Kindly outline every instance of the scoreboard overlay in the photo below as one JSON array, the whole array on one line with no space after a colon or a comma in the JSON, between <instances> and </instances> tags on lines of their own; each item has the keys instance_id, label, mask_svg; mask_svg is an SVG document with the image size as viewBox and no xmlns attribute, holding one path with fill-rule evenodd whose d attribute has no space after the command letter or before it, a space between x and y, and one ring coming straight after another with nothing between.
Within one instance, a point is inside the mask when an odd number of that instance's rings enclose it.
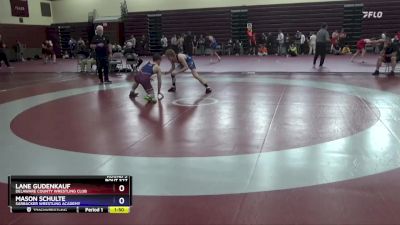
<instances>
[{"instance_id":1,"label":"scoreboard overlay","mask_svg":"<svg viewBox=\"0 0 400 225\"><path fill-rule=\"evenodd\" d=\"M125 175L113 175L109 176L8 176L8 204L11 213L112 213L121 214L129 213L132 205L132 177Z\"/></svg>"}]
</instances>

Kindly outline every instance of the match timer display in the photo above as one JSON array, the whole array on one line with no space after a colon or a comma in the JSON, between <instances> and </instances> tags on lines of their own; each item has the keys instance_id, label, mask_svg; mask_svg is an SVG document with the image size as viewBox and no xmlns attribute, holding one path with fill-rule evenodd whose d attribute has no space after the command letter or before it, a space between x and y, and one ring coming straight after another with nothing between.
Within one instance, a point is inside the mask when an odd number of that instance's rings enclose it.
<instances>
[{"instance_id":1,"label":"match timer display","mask_svg":"<svg viewBox=\"0 0 400 225\"><path fill-rule=\"evenodd\" d=\"M8 203L11 212L16 213L101 213L124 214L129 213L132 202L132 177L124 175L113 176L8 176L8 182L9 194Z\"/></svg>"}]
</instances>

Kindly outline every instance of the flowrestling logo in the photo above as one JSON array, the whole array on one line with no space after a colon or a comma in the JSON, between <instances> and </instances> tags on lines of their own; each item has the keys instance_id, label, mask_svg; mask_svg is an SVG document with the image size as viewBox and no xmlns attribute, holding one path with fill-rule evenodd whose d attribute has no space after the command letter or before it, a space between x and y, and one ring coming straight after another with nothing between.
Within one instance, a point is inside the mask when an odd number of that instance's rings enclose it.
<instances>
[{"instance_id":1,"label":"flowrestling logo","mask_svg":"<svg viewBox=\"0 0 400 225\"><path fill-rule=\"evenodd\" d=\"M363 18L366 19L371 19L369 18L377 19L381 19L383 16L383 12L381 11L363 11Z\"/></svg>"}]
</instances>

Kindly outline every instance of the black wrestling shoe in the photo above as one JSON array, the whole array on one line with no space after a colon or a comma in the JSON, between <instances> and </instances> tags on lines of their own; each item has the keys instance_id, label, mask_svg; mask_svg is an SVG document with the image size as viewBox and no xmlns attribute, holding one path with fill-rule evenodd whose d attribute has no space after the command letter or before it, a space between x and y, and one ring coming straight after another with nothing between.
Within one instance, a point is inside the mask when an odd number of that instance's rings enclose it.
<instances>
[{"instance_id":1,"label":"black wrestling shoe","mask_svg":"<svg viewBox=\"0 0 400 225\"><path fill-rule=\"evenodd\" d=\"M108 80L103 83L107 84L111 84L113 82L109 80Z\"/></svg>"},{"instance_id":2,"label":"black wrestling shoe","mask_svg":"<svg viewBox=\"0 0 400 225\"><path fill-rule=\"evenodd\" d=\"M391 77L396 75L395 74L394 71L392 71L386 75L389 76Z\"/></svg>"},{"instance_id":3,"label":"black wrestling shoe","mask_svg":"<svg viewBox=\"0 0 400 225\"><path fill-rule=\"evenodd\" d=\"M207 86L206 91L205 93L208 94L212 92L212 90L209 86L208 88Z\"/></svg>"},{"instance_id":4,"label":"black wrestling shoe","mask_svg":"<svg viewBox=\"0 0 400 225\"><path fill-rule=\"evenodd\" d=\"M375 76L379 76L379 70L377 70L371 75Z\"/></svg>"},{"instance_id":5,"label":"black wrestling shoe","mask_svg":"<svg viewBox=\"0 0 400 225\"><path fill-rule=\"evenodd\" d=\"M131 91L129 95L129 98L136 98L139 94L132 91Z\"/></svg>"},{"instance_id":6,"label":"black wrestling shoe","mask_svg":"<svg viewBox=\"0 0 400 225\"><path fill-rule=\"evenodd\" d=\"M175 87L171 87L168 91L169 92L176 92L176 88Z\"/></svg>"}]
</instances>

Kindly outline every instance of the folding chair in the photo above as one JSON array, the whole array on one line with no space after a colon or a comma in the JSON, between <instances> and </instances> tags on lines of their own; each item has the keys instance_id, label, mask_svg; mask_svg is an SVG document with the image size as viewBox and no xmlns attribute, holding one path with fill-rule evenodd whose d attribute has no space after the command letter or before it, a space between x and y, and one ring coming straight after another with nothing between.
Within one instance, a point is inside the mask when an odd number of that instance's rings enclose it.
<instances>
[{"instance_id":1,"label":"folding chair","mask_svg":"<svg viewBox=\"0 0 400 225\"><path fill-rule=\"evenodd\" d=\"M77 72L81 72L81 65L82 61L86 59L86 56L82 54L78 54L76 58L77 60Z\"/></svg>"},{"instance_id":2,"label":"folding chair","mask_svg":"<svg viewBox=\"0 0 400 225\"><path fill-rule=\"evenodd\" d=\"M137 54L133 53L127 53L125 56L126 60L126 64L130 66L128 67L131 67L132 71L136 71L137 70L136 66L137 66L139 62L139 58Z\"/></svg>"},{"instance_id":3,"label":"folding chair","mask_svg":"<svg viewBox=\"0 0 400 225\"><path fill-rule=\"evenodd\" d=\"M385 63L385 73L391 72L392 68L392 67L391 63ZM395 71L393 72L400 72L400 67L396 64Z\"/></svg>"},{"instance_id":4,"label":"folding chair","mask_svg":"<svg viewBox=\"0 0 400 225\"><path fill-rule=\"evenodd\" d=\"M113 53L112 57L109 64L110 65L109 68L111 72L113 68L114 68L118 70L119 73L122 68L123 70L123 59L124 57L122 53L118 52L115 53Z\"/></svg>"}]
</instances>

